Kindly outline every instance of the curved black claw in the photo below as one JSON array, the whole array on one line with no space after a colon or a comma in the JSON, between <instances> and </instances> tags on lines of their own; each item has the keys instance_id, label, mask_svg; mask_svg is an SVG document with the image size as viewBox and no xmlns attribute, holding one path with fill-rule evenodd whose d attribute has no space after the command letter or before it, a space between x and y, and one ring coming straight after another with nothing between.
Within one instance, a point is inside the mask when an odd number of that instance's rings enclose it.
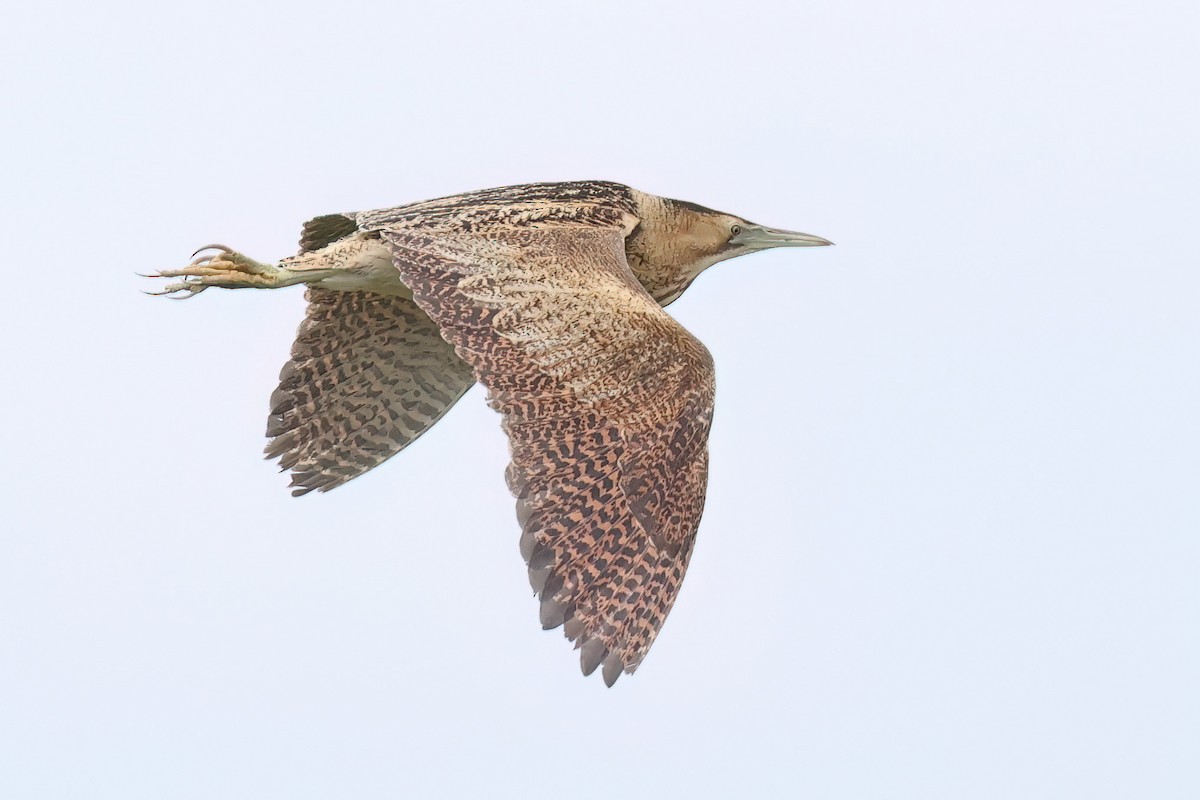
<instances>
[{"instance_id":1,"label":"curved black claw","mask_svg":"<svg viewBox=\"0 0 1200 800\"><path fill-rule=\"evenodd\" d=\"M196 256L203 251L213 249L220 251L227 254L230 254L234 252L231 248L221 244L209 244L199 248L193 252L192 257Z\"/></svg>"}]
</instances>

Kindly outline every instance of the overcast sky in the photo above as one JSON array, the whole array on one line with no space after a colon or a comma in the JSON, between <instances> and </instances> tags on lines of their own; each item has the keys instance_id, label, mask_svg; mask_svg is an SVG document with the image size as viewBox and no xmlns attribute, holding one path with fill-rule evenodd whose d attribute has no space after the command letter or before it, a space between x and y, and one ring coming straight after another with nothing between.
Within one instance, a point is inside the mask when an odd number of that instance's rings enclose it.
<instances>
[{"instance_id":1,"label":"overcast sky","mask_svg":"<svg viewBox=\"0 0 1200 800\"><path fill-rule=\"evenodd\" d=\"M1200 15L1194 2L714 2L675 3L379 3L25 4L6 11L0 74L5 366L0 402L0 796L15 798L778 797L851 798L1194 798L1200 795L1200 247ZM717 265L670 310L713 351L719 379L708 506L680 600L641 670L612 689L579 675L577 656L560 634L540 631L503 475L508 446L478 387L402 457L330 494L291 499L285 478L260 457L269 396L303 310L302 290L210 292L186 304L142 296L136 272L183 265L197 246L219 240L265 261L293 253L301 222L320 213L384 207L490 185L580 178L606 178L835 240L835 249L775 251Z\"/></svg>"}]
</instances>

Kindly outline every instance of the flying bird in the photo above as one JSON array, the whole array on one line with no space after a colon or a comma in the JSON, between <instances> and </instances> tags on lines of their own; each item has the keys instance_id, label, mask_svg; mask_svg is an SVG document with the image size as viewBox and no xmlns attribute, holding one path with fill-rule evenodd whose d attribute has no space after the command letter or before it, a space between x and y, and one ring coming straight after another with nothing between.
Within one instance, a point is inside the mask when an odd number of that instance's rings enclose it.
<instances>
[{"instance_id":1,"label":"flying bird","mask_svg":"<svg viewBox=\"0 0 1200 800\"><path fill-rule=\"evenodd\" d=\"M147 276L177 279L155 294L188 299L212 287L273 289L305 283L309 307L270 403L266 453L290 472L294 495L333 489L396 455L440 419L476 380L484 384L510 442L511 459L506 471L522 531L520 547L546 630L561 626L580 651L585 676L600 668L608 686L640 665L674 603L688 563L705 501L708 462L707 439L713 414L714 364L706 347L664 311L702 271L721 261L770 248L830 245L818 236L770 228L684 201L666 199L608 181L526 184L473 192L381 210L319 216L303 225L299 254L268 265L221 245L207 245L187 267Z\"/></svg>"}]
</instances>

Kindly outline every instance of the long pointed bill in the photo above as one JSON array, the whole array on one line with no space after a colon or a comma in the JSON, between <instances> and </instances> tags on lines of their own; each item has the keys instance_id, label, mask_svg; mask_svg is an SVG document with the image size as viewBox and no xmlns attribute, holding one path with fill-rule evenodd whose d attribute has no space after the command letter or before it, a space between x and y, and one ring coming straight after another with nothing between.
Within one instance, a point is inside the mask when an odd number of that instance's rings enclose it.
<instances>
[{"instance_id":1,"label":"long pointed bill","mask_svg":"<svg viewBox=\"0 0 1200 800\"><path fill-rule=\"evenodd\" d=\"M821 237L803 233L771 228L755 225L745 225L740 233L733 238L730 242L754 250L760 250L781 247L799 247L828 246L834 243Z\"/></svg>"}]
</instances>

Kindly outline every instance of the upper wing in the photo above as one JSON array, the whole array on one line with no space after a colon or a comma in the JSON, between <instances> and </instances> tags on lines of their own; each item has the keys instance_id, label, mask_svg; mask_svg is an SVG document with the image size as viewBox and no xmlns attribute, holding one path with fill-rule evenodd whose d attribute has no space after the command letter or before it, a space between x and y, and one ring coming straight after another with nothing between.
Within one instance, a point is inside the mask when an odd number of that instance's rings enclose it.
<instances>
[{"instance_id":1,"label":"upper wing","mask_svg":"<svg viewBox=\"0 0 1200 800\"><path fill-rule=\"evenodd\" d=\"M584 674L604 663L604 679L610 686L623 670L631 673L645 656L675 599L689 559L703 507L707 473L707 438L713 409L713 365L708 351L649 297L627 267L621 229L560 225L502 233L425 235L413 230L383 229L405 284L489 390L489 403L502 413L513 456L507 474L523 529L521 548L541 603L541 620L547 629L565 623L565 634L581 647Z\"/></svg>"}]
</instances>

